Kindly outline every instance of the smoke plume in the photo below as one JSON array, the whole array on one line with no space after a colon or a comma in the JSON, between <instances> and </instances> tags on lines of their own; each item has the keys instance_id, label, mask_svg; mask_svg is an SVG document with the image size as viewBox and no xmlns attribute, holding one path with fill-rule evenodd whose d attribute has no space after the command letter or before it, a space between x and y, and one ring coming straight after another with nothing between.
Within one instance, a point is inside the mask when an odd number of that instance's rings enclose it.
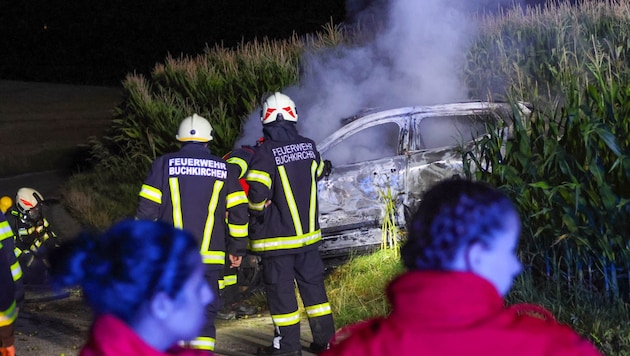
<instances>
[{"instance_id":1,"label":"smoke plume","mask_svg":"<svg viewBox=\"0 0 630 356\"><path fill-rule=\"evenodd\" d=\"M299 84L281 90L295 101L299 115L298 129L300 133L319 142L341 126L340 119L354 115L366 109L383 109L406 106L427 105L468 100L466 87L461 76L468 46L476 31L475 12L490 9L512 1L428 0L347 0L349 26L359 27L363 39L362 43L306 54L303 60L304 65ZM254 111L245 124L243 134L237 145L251 144L262 134L258 111Z\"/></svg>"}]
</instances>

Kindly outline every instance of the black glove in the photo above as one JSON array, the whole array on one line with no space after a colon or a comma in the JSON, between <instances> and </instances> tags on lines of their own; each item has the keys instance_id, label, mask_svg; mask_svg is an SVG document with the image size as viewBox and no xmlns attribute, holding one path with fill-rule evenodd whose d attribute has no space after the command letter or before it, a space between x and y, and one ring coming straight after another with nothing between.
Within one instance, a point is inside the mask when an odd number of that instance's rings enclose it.
<instances>
[{"instance_id":1,"label":"black glove","mask_svg":"<svg viewBox=\"0 0 630 356\"><path fill-rule=\"evenodd\" d=\"M323 176L328 177L331 173L332 168L332 164L330 160L324 160L324 163Z\"/></svg>"}]
</instances>

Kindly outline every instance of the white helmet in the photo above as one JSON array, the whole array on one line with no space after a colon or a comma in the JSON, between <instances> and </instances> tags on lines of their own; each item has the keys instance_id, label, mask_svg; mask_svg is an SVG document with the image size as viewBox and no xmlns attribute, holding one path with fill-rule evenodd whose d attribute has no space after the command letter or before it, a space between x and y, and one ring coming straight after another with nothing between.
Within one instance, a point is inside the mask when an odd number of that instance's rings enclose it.
<instances>
[{"instance_id":1,"label":"white helmet","mask_svg":"<svg viewBox=\"0 0 630 356\"><path fill-rule=\"evenodd\" d=\"M208 120L203 117L198 115L196 113L191 116L187 117L180 123L176 139L181 142L208 142L213 139L212 134L213 129Z\"/></svg>"},{"instance_id":2,"label":"white helmet","mask_svg":"<svg viewBox=\"0 0 630 356\"><path fill-rule=\"evenodd\" d=\"M297 122L298 116L295 104L289 97L279 92L276 92L267 97L262 106L261 113L261 120L263 124L268 124L277 120L279 116L286 121Z\"/></svg>"},{"instance_id":3,"label":"white helmet","mask_svg":"<svg viewBox=\"0 0 630 356\"><path fill-rule=\"evenodd\" d=\"M28 215L34 218L40 217L41 210L41 206L40 202L44 201L43 200L43 196L36 190L31 188L26 187L22 187L17 191L16 198L16 206L19 212L23 214Z\"/></svg>"}]
</instances>

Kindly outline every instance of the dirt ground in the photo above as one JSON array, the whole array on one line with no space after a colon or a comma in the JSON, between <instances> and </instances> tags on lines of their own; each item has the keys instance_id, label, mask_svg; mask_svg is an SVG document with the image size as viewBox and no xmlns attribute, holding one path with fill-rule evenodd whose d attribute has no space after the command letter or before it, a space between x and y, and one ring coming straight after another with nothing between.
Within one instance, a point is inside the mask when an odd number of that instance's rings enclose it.
<instances>
[{"instance_id":1,"label":"dirt ground","mask_svg":"<svg viewBox=\"0 0 630 356\"><path fill-rule=\"evenodd\" d=\"M87 87L41 83L29 83L0 80L0 136L5 144L0 162L10 161L12 156L20 156L19 160L28 160L45 153L47 147L70 147L85 143L88 136L102 133L111 119L111 112L119 91L114 88ZM17 354L21 356L36 355L77 355L88 333L91 322L91 311L82 303L80 291L70 290L59 299L48 298L54 295L44 288L28 288L26 292L26 300L15 324ZM59 169L45 171L0 178L0 195L14 197L17 190L23 186L35 188L48 200L54 202L44 209L54 229L62 240L74 236L81 230L80 224L71 217L61 204L53 204L59 197L59 188L68 175ZM258 316L246 319L226 321L217 321L217 345L215 355L254 355L257 347L270 345L273 334L273 325L267 311ZM306 348L312 340L307 320L302 318L302 343ZM30 134L28 139L18 139L25 131ZM303 355L312 355L305 351Z\"/></svg>"}]
</instances>

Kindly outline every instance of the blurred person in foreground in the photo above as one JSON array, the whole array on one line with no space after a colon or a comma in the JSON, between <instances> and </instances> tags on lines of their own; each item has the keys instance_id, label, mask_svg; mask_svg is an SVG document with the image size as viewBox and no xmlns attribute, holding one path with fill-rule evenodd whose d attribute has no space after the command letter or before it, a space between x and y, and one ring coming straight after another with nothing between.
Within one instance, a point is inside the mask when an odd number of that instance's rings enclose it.
<instances>
[{"instance_id":1,"label":"blurred person in foreground","mask_svg":"<svg viewBox=\"0 0 630 356\"><path fill-rule=\"evenodd\" d=\"M570 328L557 322L549 311L535 305L521 304L506 307L503 299L510 289L513 281L523 268L516 254L521 225L519 216L512 202L501 192L482 183L465 180L446 180L436 185L425 194L417 212L408 224L408 239L401 251L403 264L409 270L391 282L386 292L392 306L392 313L386 317L372 319L349 326L338 332L331 348L321 354L325 356L338 355L548 355L600 355L594 347Z\"/></svg>"},{"instance_id":2,"label":"blurred person in foreground","mask_svg":"<svg viewBox=\"0 0 630 356\"><path fill-rule=\"evenodd\" d=\"M81 285L85 300L94 312L94 320L88 340L80 352L81 356L138 355L172 355L187 356L212 354L206 351L179 347L178 340L193 338L198 335L205 322L204 310L214 297L204 277L204 268L199 251L198 243L190 233L163 222L140 220L125 220L115 225L103 234L97 237L84 233L77 238L67 242L51 256L51 273L53 284L58 287Z\"/></svg>"}]
</instances>

